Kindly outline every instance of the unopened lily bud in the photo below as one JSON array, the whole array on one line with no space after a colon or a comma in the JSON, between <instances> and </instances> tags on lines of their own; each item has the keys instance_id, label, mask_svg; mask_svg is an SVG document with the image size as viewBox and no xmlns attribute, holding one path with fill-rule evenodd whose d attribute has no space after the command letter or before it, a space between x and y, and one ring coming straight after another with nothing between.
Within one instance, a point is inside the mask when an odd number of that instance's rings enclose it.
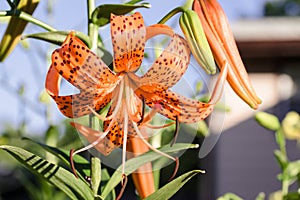
<instances>
[{"instance_id":1,"label":"unopened lily bud","mask_svg":"<svg viewBox=\"0 0 300 200\"><path fill-rule=\"evenodd\" d=\"M193 5L193 9L198 15L211 48L215 59L218 66L221 70L226 62L229 66L227 80L232 88L238 96L252 108L257 109L258 105L261 103L261 99L257 96L253 88L244 65L241 58L226 16L222 8L217 0L195 0Z\"/></svg>"},{"instance_id":2,"label":"unopened lily bud","mask_svg":"<svg viewBox=\"0 0 300 200\"><path fill-rule=\"evenodd\" d=\"M262 126L267 129L274 131L275 131L279 130L281 126L278 118L274 115L264 112L258 112L255 116L256 121Z\"/></svg>"},{"instance_id":3,"label":"unopened lily bud","mask_svg":"<svg viewBox=\"0 0 300 200\"><path fill-rule=\"evenodd\" d=\"M297 112L293 111L292 111L288 113L287 114L283 120L282 123L283 130L285 135L287 139L296 140L300 141L300 116Z\"/></svg>"},{"instance_id":4,"label":"unopened lily bud","mask_svg":"<svg viewBox=\"0 0 300 200\"><path fill-rule=\"evenodd\" d=\"M187 40L192 53L196 60L205 71L209 74L215 74L216 72L216 66L214 60L214 58L207 40L200 20L196 12L192 10L187 10L182 13L182 14L179 21L181 29L185 36Z\"/></svg>"}]
</instances>

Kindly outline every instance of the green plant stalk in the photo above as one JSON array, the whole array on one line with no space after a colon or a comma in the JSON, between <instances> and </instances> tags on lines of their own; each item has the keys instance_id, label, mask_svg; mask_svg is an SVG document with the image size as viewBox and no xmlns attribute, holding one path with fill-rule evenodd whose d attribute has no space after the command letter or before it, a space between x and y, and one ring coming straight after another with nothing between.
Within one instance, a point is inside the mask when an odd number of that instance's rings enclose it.
<instances>
[{"instance_id":1,"label":"green plant stalk","mask_svg":"<svg viewBox=\"0 0 300 200\"><path fill-rule=\"evenodd\" d=\"M300 172L297 176L298 189L299 187L300 189Z\"/></svg>"},{"instance_id":2,"label":"green plant stalk","mask_svg":"<svg viewBox=\"0 0 300 200\"><path fill-rule=\"evenodd\" d=\"M282 129L281 128L277 131L276 131L275 135L276 139L276 141L282 154L287 158L286 147L286 143L284 134Z\"/></svg>"},{"instance_id":3,"label":"green plant stalk","mask_svg":"<svg viewBox=\"0 0 300 200\"><path fill-rule=\"evenodd\" d=\"M43 28L48 31L57 31L56 29L46 23L39 20L26 13L22 11L17 12L13 11L0 11L0 17L9 16L14 16L19 17L19 18L34 24L42 28Z\"/></svg>"},{"instance_id":4,"label":"green plant stalk","mask_svg":"<svg viewBox=\"0 0 300 200\"><path fill-rule=\"evenodd\" d=\"M282 180L282 195L283 197L288 194L289 185L289 181L287 180Z\"/></svg>"},{"instance_id":5,"label":"green plant stalk","mask_svg":"<svg viewBox=\"0 0 300 200\"><path fill-rule=\"evenodd\" d=\"M183 12L184 10L184 8L182 7L177 7L175 8L165 15L158 23L159 24L163 24L165 23L172 17L176 14L180 12Z\"/></svg>"},{"instance_id":6,"label":"green plant stalk","mask_svg":"<svg viewBox=\"0 0 300 200\"><path fill-rule=\"evenodd\" d=\"M14 9L17 5L13 2L12 2L9 0L7 0L7 2L12 9Z\"/></svg>"},{"instance_id":7,"label":"green plant stalk","mask_svg":"<svg viewBox=\"0 0 300 200\"><path fill-rule=\"evenodd\" d=\"M286 150L286 143L284 134L281 128L275 133L276 139L276 141L282 154L286 157L287 163L288 161ZM284 196L288 194L289 186L289 181L285 179L286 175L285 176L286 172L287 165L283 168L282 173L283 177L282 184L282 195Z\"/></svg>"},{"instance_id":8,"label":"green plant stalk","mask_svg":"<svg viewBox=\"0 0 300 200\"><path fill-rule=\"evenodd\" d=\"M95 52L97 48L98 40L98 26L92 23L92 14L95 9L95 1L93 0L89 0L87 1L88 7L87 6L88 12L88 34L90 38L91 44L90 49Z\"/></svg>"},{"instance_id":9,"label":"green plant stalk","mask_svg":"<svg viewBox=\"0 0 300 200\"><path fill-rule=\"evenodd\" d=\"M187 0L187 1L184 6L178 7L175 8L165 15L158 23L159 24L163 24L165 23L171 18L175 15L180 12L182 12L188 9L191 9L193 2L193 0Z\"/></svg>"}]
</instances>

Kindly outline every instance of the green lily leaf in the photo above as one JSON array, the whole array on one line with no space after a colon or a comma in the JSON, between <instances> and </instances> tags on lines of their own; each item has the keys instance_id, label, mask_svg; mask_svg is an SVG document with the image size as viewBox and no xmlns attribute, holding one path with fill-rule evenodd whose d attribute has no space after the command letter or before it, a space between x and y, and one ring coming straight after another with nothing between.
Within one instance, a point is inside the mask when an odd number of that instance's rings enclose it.
<instances>
[{"instance_id":1,"label":"green lily leaf","mask_svg":"<svg viewBox=\"0 0 300 200\"><path fill-rule=\"evenodd\" d=\"M94 199L93 193L89 187L85 182L80 179L77 179L72 173L61 167L52 163L51 163L44 159L30 152L18 147L6 145L2 145L0 148L6 151L15 158L21 163L33 172L44 178L47 181L57 187L62 191L66 193L71 199L83 199L90 200Z\"/></svg>"},{"instance_id":2,"label":"green lily leaf","mask_svg":"<svg viewBox=\"0 0 300 200\"><path fill-rule=\"evenodd\" d=\"M298 176L300 173L300 160L295 161L291 162L290 162L287 167L285 172L287 176L289 179L290 183L291 183L297 180Z\"/></svg>"},{"instance_id":3,"label":"green lily leaf","mask_svg":"<svg viewBox=\"0 0 300 200\"><path fill-rule=\"evenodd\" d=\"M128 175L135 171L137 169L141 166L149 162L151 162L160 158L162 157L158 153L151 151L146 152L146 153L136 157L129 160L125 163L125 174ZM120 166L115 172L110 179L106 185L102 193L102 197L105 198L109 194L111 190L115 188L118 183L121 182L122 178L122 166ZM192 144L176 143L171 148L169 144L160 148L157 148L161 151L168 154L192 148L197 148L200 146L197 144Z\"/></svg>"},{"instance_id":4,"label":"green lily leaf","mask_svg":"<svg viewBox=\"0 0 300 200\"><path fill-rule=\"evenodd\" d=\"M276 143L278 144L279 148L282 153L286 154L286 140L283 132L282 129L278 129L280 130L276 131L275 135ZM287 156L286 157L287 159Z\"/></svg>"},{"instance_id":5,"label":"green lily leaf","mask_svg":"<svg viewBox=\"0 0 300 200\"><path fill-rule=\"evenodd\" d=\"M22 138L24 139L39 145L40 146L46 151L52 154L58 158L65 164L68 166L70 166L69 155L69 151L62 149L57 148L46 145L42 143L36 142L28 138ZM90 163L88 160L81 156L77 154L74 157L73 155L73 160L76 167L77 172L78 172L80 177L84 180L84 176L90 176Z\"/></svg>"},{"instance_id":6,"label":"green lily leaf","mask_svg":"<svg viewBox=\"0 0 300 200\"><path fill-rule=\"evenodd\" d=\"M147 200L153 200L168 199L174 195L180 188L194 176L199 173L203 173L203 171L199 170L193 170L182 175L170 182L155 192L146 198L144 199Z\"/></svg>"},{"instance_id":7,"label":"green lily leaf","mask_svg":"<svg viewBox=\"0 0 300 200\"><path fill-rule=\"evenodd\" d=\"M265 195L266 197L265 193L261 192L262 193L259 193L255 199L256 200L265 200Z\"/></svg>"},{"instance_id":8,"label":"green lily leaf","mask_svg":"<svg viewBox=\"0 0 300 200\"><path fill-rule=\"evenodd\" d=\"M144 0L132 0L125 3L126 4L130 4L131 5L142 2Z\"/></svg>"},{"instance_id":9,"label":"green lily leaf","mask_svg":"<svg viewBox=\"0 0 300 200\"><path fill-rule=\"evenodd\" d=\"M6 30L0 44L0 62L3 62L7 56L11 53L16 46L20 40L21 35L23 32L28 22L15 16L12 16L10 20ZM20 12L22 11L27 13L28 14L32 14L36 8L39 2L39 0L20 0L16 10L13 12Z\"/></svg>"},{"instance_id":10,"label":"green lily leaf","mask_svg":"<svg viewBox=\"0 0 300 200\"><path fill-rule=\"evenodd\" d=\"M105 168L101 170L101 183L100 187L101 193L102 193L107 184L107 183L110 179L111 178L106 168ZM113 190L106 196L105 200L115 200L116 197L115 190Z\"/></svg>"},{"instance_id":11,"label":"green lily leaf","mask_svg":"<svg viewBox=\"0 0 300 200\"><path fill-rule=\"evenodd\" d=\"M217 200L244 200L242 198L232 193L226 193L226 194L218 198Z\"/></svg>"},{"instance_id":12,"label":"green lily leaf","mask_svg":"<svg viewBox=\"0 0 300 200\"><path fill-rule=\"evenodd\" d=\"M92 16L92 22L97 25L99 26L103 26L109 23L111 13L118 15L123 15L128 13L132 11L137 8L149 8L152 6L148 3L143 3L141 4L134 5L132 4L103 4L99 6L93 11Z\"/></svg>"},{"instance_id":13,"label":"green lily leaf","mask_svg":"<svg viewBox=\"0 0 300 200\"><path fill-rule=\"evenodd\" d=\"M60 45L63 43L66 38L66 36L71 32L65 31L53 31L51 32L44 32L32 34L30 34L22 36L22 39L33 38L33 39L37 39L48 42L53 44ZM90 40L88 36L81 32L77 31L75 31L75 36L82 40L89 48L90 46Z\"/></svg>"},{"instance_id":14,"label":"green lily leaf","mask_svg":"<svg viewBox=\"0 0 300 200\"><path fill-rule=\"evenodd\" d=\"M284 170L288 164L288 160L285 154L283 153L279 150L274 150L274 154L277 161L282 171L283 170Z\"/></svg>"},{"instance_id":15,"label":"green lily leaf","mask_svg":"<svg viewBox=\"0 0 300 200\"><path fill-rule=\"evenodd\" d=\"M294 193L290 193L284 196L283 199L284 200L299 200L300 198L300 193L296 192L292 192Z\"/></svg>"}]
</instances>

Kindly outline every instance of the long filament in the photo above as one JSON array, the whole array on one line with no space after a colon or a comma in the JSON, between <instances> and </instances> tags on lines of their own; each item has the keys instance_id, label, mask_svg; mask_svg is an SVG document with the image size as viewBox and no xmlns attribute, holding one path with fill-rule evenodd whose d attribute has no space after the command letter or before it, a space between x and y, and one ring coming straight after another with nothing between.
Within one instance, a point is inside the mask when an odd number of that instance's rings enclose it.
<instances>
[{"instance_id":1,"label":"long filament","mask_svg":"<svg viewBox=\"0 0 300 200\"><path fill-rule=\"evenodd\" d=\"M105 137L109 132L112 126L115 121L114 118L110 123L108 127L104 133L103 131L103 134L96 140L90 144L86 146L83 148L77 150L72 154L74 155L87 150L94 147L95 146L103 139L105 138Z\"/></svg>"},{"instance_id":2,"label":"long filament","mask_svg":"<svg viewBox=\"0 0 300 200\"><path fill-rule=\"evenodd\" d=\"M152 150L157 153L170 159L175 161L177 160L173 157L165 153L160 151L154 147L144 138L137 125L135 122L132 122L134 128L136 132L139 137L144 143L147 146Z\"/></svg>"},{"instance_id":3,"label":"long filament","mask_svg":"<svg viewBox=\"0 0 300 200\"><path fill-rule=\"evenodd\" d=\"M113 119L115 117L121 106L122 97L123 95L124 83L123 78L120 83L120 87L117 101L117 104L113 112L110 116L106 117L104 117L97 113L94 109L89 106L88 107L94 115L98 117L99 119L103 121L107 121Z\"/></svg>"},{"instance_id":4,"label":"long filament","mask_svg":"<svg viewBox=\"0 0 300 200\"><path fill-rule=\"evenodd\" d=\"M151 129L160 129L168 127L176 123L174 122L170 122L170 123L163 125L152 125L148 123L142 124L145 126Z\"/></svg>"},{"instance_id":5,"label":"long filament","mask_svg":"<svg viewBox=\"0 0 300 200\"><path fill-rule=\"evenodd\" d=\"M123 141L122 158L122 174L125 174L125 170L126 154L127 143L128 131L128 117L127 108L125 105L124 110L124 124Z\"/></svg>"}]
</instances>

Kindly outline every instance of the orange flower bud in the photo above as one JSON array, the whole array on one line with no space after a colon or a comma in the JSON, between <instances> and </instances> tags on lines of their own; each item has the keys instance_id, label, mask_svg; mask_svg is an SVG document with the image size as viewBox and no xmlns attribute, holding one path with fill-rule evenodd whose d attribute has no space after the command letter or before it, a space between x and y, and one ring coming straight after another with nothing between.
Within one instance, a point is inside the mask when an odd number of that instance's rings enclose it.
<instances>
[{"instance_id":1,"label":"orange flower bud","mask_svg":"<svg viewBox=\"0 0 300 200\"><path fill-rule=\"evenodd\" d=\"M248 104L252 108L256 109L261 102L260 98L256 94L249 79L247 72L241 58L232 33L226 16L223 10L217 0L195 0L194 3L193 8L197 13L202 23L203 27L205 33L209 43L215 59L220 69L224 68L224 63L228 63L229 66L227 80L236 94Z\"/></svg>"}]
</instances>

